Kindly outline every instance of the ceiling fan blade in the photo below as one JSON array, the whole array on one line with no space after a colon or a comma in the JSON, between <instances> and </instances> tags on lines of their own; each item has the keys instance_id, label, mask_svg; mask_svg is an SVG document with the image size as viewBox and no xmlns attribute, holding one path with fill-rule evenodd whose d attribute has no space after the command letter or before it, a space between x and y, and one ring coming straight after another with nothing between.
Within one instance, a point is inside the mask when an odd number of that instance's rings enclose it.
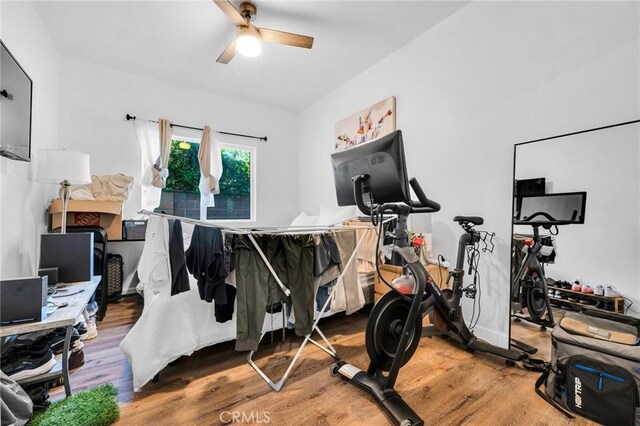
<instances>
[{"instance_id":1,"label":"ceiling fan blade","mask_svg":"<svg viewBox=\"0 0 640 426\"><path fill-rule=\"evenodd\" d=\"M229 0L213 0L214 2L236 26L240 25L241 26L245 26L248 24L238 10L233 6Z\"/></svg>"},{"instance_id":2,"label":"ceiling fan blade","mask_svg":"<svg viewBox=\"0 0 640 426\"><path fill-rule=\"evenodd\" d=\"M216 62L224 64L227 64L234 58L236 50L236 40L234 39L220 55L217 59Z\"/></svg>"},{"instance_id":3,"label":"ceiling fan blade","mask_svg":"<svg viewBox=\"0 0 640 426\"><path fill-rule=\"evenodd\" d=\"M313 46L314 38L312 37L281 31L264 28L258 28L262 42L276 43L290 46L310 49Z\"/></svg>"}]
</instances>

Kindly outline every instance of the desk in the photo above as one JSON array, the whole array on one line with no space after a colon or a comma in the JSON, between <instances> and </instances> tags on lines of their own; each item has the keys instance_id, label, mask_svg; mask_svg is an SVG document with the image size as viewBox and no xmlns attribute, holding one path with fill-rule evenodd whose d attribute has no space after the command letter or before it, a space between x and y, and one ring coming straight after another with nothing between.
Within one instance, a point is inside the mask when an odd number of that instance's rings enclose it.
<instances>
[{"instance_id":1,"label":"desk","mask_svg":"<svg viewBox=\"0 0 640 426\"><path fill-rule=\"evenodd\" d=\"M101 280L101 276L95 276L92 281L80 282L69 284L65 289L72 295L54 298L56 303L67 302L68 306L59 308L47 317L44 321L15 324L0 327L0 337L3 337L59 328L64 327L66 330L62 358L50 371L41 375L18 381L22 385L26 385L53 380L63 376L66 397L71 395L71 388L69 380L68 361L72 329L76 322L77 317L82 313Z\"/></svg>"}]
</instances>

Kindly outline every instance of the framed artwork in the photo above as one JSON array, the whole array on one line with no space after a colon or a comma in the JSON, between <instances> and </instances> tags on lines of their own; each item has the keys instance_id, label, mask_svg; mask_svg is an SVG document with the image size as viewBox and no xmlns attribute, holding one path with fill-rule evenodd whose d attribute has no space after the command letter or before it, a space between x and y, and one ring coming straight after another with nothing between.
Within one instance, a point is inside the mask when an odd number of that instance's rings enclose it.
<instances>
[{"instance_id":1,"label":"framed artwork","mask_svg":"<svg viewBox=\"0 0 640 426\"><path fill-rule=\"evenodd\" d=\"M388 134L396 130L396 98L391 96L364 109L336 123L335 128L335 151L341 151Z\"/></svg>"}]
</instances>

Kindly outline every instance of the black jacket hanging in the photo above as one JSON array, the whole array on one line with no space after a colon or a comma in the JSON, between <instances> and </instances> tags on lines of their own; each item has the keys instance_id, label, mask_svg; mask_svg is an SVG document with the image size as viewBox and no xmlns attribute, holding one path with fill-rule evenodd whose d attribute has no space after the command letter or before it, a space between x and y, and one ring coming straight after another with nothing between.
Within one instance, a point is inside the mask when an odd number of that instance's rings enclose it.
<instances>
[{"instance_id":1,"label":"black jacket hanging","mask_svg":"<svg viewBox=\"0 0 640 426\"><path fill-rule=\"evenodd\" d=\"M214 299L219 304L227 304L227 293L225 287L225 280L227 273L224 263L224 245L222 233L219 228L207 227L196 225L194 229L191 241L190 246L186 252L186 261L189 272L197 279L198 286L201 299L211 303Z\"/></svg>"},{"instance_id":2,"label":"black jacket hanging","mask_svg":"<svg viewBox=\"0 0 640 426\"><path fill-rule=\"evenodd\" d=\"M169 219L169 253L171 272L171 296L190 290L184 247L184 243L181 223L179 220Z\"/></svg>"}]
</instances>

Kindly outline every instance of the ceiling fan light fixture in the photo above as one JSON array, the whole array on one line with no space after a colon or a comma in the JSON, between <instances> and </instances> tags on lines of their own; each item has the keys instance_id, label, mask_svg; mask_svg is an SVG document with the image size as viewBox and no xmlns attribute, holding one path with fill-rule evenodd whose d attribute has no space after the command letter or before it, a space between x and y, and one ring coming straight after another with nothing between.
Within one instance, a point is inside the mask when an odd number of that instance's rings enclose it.
<instances>
[{"instance_id":1,"label":"ceiling fan light fixture","mask_svg":"<svg viewBox=\"0 0 640 426\"><path fill-rule=\"evenodd\" d=\"M260 55L261 51L261 44L259 32L255 26L251 25L246 27L239 27L236 42L236 52L246 57L256 57Z\"/></svg>"}]
</instances>

